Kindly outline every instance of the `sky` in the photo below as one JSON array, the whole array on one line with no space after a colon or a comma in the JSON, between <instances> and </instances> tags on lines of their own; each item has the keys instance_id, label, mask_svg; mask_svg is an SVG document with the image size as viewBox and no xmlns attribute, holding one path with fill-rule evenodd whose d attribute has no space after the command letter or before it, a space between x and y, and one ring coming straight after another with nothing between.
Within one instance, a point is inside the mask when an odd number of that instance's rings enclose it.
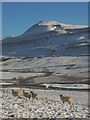
<instances>
[{"instance_id":1,"label":"sky","mask_svg":"<svg viewBox=\"0 0 90 120\"><path fill-rule=\"evenodd\" d=\"M88 2L3 2L2 5L2 37L13 36L17 36L22 34L29 28L33 25L36 24L41 21L56 21L60 23L76 25L83 25L88 26Z\"/></svg>"}]
</instances>

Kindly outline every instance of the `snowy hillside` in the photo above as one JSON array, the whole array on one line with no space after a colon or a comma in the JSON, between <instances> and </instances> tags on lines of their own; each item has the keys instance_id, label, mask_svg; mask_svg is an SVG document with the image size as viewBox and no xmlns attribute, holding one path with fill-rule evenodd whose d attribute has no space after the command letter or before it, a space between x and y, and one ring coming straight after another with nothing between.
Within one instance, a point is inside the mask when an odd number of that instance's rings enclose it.
<instances>
[{"instance_id":1,"label":"snowy hillside","mask_svg":"<svg viewBox=\"0 0 90 120\"><path fill-rule=\"evenodd\" d=\"M88 79L88 56L87 58L88 50L88 28L87 26L73 25L69 25L60 23L53 21L42 21L31 27L21 35L16 37L14 36L9 37L5 38L2 39L2 56L0 59L0 63L2 66L2 68L0 68L0 74L2 74L2 79L6 80L15 78L18 79L19 77L28 78L33 76L37 76L39 78L34 79L34 83L35 82L39 81L40 83L44 82L44 83L48 81L54 83L54 82L59 83L64 81L75 82L76 80L80 82L87 81ZM51 76L49 79L50 73L53 78L52 80ZM69 79L68 76L72 76L73 77ZM61 77L63 77L64 75L64 77L61 81ZM74 75L74 77L78 77L77 78L73 78ZM67 78L65 78L66 75L67 77ZM46 74L46 79L45 77Z\"/></svg>"},{"instance_id":2,"label":"snowy hillside","mask_svg":"<svg viewBox=\"0 0 90 120\"><path fill-rule=\"evenodd\" d=\"M60 23L53 21L42 21L31 27L25 32L21 35L16 37L14 36L8 37L3 39L2 41L3 45L3 49L2 54L4 56L13 56L17 57L26 56L42 56L63 55L87 55L88 53L88 28L87 26L73 25L69 25Z\"/></svg>"},{"instance_id":3,"label":"snowy hillside","mask_svg":"<svg viewBox=\"0 0 90 120\"><path fill-rule=\"evenodd\" d=\"M90 116L88 113L88 93L89 89L88 80L88 42L88 26L73 25L69 25L60 23L53 21L41 21L31 27L20 36L13 36L1 39L0 40L2 44L2 54L0 57L0 84L2 87L0 90L2 94L1 94L2 105L0 105L0 109L2 110L0 117L5 118L43 118L90 118ZM32 95L30 100L25 97L23 93L23 89L27 92L34 91L39 95L39 99L32 101ZM63 102L60 98L60 93L64 96L71 96L71 102L70 106L68 103L63 104ZM12 89L21 91L21 96L17 98L12 92Z\"/></svg>"}]
</instances>

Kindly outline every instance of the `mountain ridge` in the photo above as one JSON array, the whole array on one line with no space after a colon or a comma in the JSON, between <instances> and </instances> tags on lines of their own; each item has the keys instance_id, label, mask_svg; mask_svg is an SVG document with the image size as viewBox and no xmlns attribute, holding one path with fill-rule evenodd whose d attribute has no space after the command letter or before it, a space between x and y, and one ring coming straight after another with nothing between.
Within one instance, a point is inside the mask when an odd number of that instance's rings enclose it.
<instances>
[{"instance_id":1,"label":"mountain ridge","mask_svg":"<svg viewBox=\"0 0 90 120\"><path fill-rule=\"evenodd\" d=\"M42 56L59 55L87 55L88 49L87 47L88 43L88 26L76 25L71 25L55 22L57 21L40 21L40 22L34 25L27 30L21 35L16 37L15 36L6 38L2 40L3 50L3 54L9 56ZM80 53L78 54L77 54L77 50ZM72 53L71 51L72 49ZM28 52L30 53L27 53Z\"/></svg>"},{"instance_id":2,"label":"mountain ridge","mask_svg":"<svg viewBox=\"0 0 90 120\"><path fill-rule=\"evenodd\" d=\"M67 29L74 29L78 28L76 29L82 28L86 28L87 30L88 26L80 25L75 25L65 24L54 21L41 21L36 24L32 26L22 34L18 36L21 36L30 31L34 28L35 30L35 27L42 26L54 26L55 28L55 25L59 25L62 29L62 30ZM3 38L4 39L12 38L19 37L17 36L11 36ZM54 29L53 28L53 30L54 30Z\"/></svg>"}]
</instances>

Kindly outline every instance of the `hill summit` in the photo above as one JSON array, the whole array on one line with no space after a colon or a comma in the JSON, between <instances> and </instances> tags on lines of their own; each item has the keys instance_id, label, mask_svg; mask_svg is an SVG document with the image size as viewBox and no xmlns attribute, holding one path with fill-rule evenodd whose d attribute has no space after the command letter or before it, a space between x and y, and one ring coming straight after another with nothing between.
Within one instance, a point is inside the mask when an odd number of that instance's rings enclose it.
<instances>
[{"instance_id":1,"label":"hill summit","mask_svg":"<svg viewBox=\"0 0 90 120\"><path fill-rule=\"evenodd\" d=\"M15 37L11 37L13 36L5 38L2 40L3 48L3 52L2 50L3 55L8 56L46 56L59 55L57 56L66 55L87 55L88 53L88 27L86 26L77 25L73 25L65 24L54 21L40 21L40 22L36 24L31 27L21 35L16 37L14 36Z\"/></svg>"}]
</instances>

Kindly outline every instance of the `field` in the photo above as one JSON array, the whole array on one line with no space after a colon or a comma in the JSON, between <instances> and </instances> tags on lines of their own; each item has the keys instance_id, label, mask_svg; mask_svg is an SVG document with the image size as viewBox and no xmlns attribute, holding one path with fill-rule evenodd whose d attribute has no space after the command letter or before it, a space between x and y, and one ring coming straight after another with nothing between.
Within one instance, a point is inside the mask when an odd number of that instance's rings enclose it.
<instances>
[{"instance_id":1,"label":"field","mask_svg":"<svg viewBox=\"0 0 90 120\"><path fill-rule=\"evenodd\" d=\"M29 100L28 98L24 97L22 91L21 91L21 95L19 99L18 97L12 95L12 89L12 88L3 88L1 89L2 93L2 118L88 118L90 117L88 113L88 91L77 91L59 90L52 90L46 89L48 90L39 89L21 88L21 90L24 90L28 92L30 92L32 90L39 95L39 99L37 100L32 100L32 98ZM66 102L64 105L60 98L60 94L71 97L71 101L72 101L70 105ZM16 88L14 87L13 89L16 90L20 90L20 88Z\"/></svg>"}]
</instances>

